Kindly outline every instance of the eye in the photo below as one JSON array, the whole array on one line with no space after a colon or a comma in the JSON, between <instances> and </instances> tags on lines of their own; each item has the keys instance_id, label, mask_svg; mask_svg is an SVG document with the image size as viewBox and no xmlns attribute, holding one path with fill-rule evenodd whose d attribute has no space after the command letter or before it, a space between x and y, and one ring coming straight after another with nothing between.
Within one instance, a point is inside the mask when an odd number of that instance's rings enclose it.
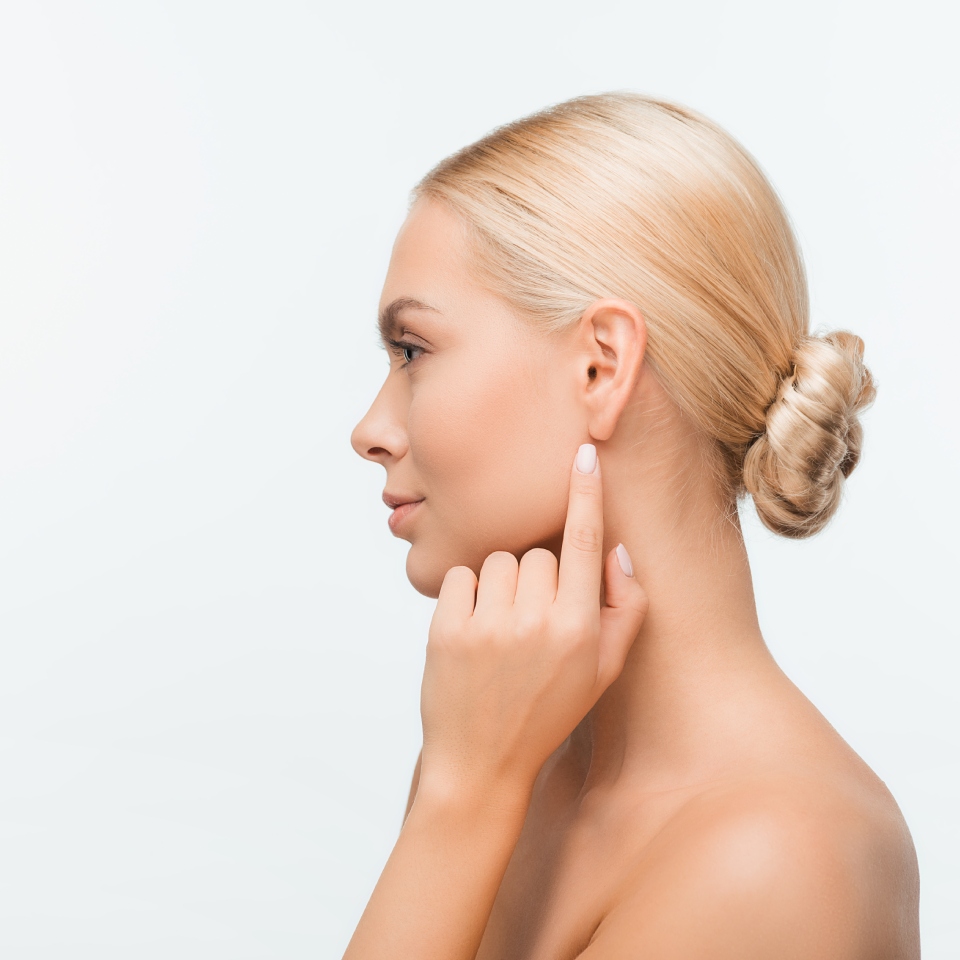
<instances>
[{"instance_id":1,"label":"eye","mask_svg":"<svg viewBox=\"0 0 960 960\"><path fill-rule=\"evenodd\" d=\"M404 367L408 366L415 362L418 358L406 359L406 351L419 351L423 352L424 348L407 341L389 339L386 341L394 354L404 357L405 361L402 365Z\"/></svg>"}]
</instances>

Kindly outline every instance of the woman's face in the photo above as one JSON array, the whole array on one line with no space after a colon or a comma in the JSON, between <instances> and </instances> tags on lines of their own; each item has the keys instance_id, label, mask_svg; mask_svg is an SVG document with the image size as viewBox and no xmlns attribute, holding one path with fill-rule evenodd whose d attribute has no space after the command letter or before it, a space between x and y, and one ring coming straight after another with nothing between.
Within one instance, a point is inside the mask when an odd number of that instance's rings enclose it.
<instances>
[{"instance_id":1,"label":"woman's face","mask_svg":"<svg viewBox=\"0 0 960 960\"><path fill-rule=\"evenodd\" d=\"M495 550L506 550L518 557L535 545L559 551L566 512L571 464L579 444L588 440L585 411L576 403L575 385L583 360L573 351L574 334L546 335L523 323L507 304L473 278L467 238L454 214L440 202L424 198L415 203L395 242L380 302L381 314L395 317L386 335L406 345L388 348L390 372L369 410L355 428L350 441L359 455L383 465L386 471L385 495L422 500L417 506L398 511L394 534L411 542L406 565L408 579L421 594L437 598L446 570L455 565L469 565L478 575L484 559ZM414 300L433 309L401 303Z\"/></svg>"}]
</instances>

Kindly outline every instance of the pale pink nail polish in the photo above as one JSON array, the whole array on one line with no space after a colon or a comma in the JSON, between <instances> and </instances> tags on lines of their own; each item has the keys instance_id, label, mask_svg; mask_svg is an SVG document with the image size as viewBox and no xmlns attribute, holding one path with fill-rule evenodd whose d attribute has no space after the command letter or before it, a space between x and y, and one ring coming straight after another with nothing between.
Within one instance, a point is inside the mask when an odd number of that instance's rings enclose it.
<instances>
[{"instance_id":1,"label":"pale pink nail polish","mask_svg":"<svg viewBox=\"0 0 960 960\"><path fill-rule=\"evenodd\" d=\"M621 542L616 549L617 558L623 572L629 577L634 577L634 572L631 560L626 549Z\"/></svg>"},{"instance_id":2,"label":"pale pink nail polish","mask_svg":"<svg viewBox=\"0 0 960 960\"><path fill-rule=\"evenodd\" d=\"M597 463L597 456L595 444L585 443L579 447L575 462L577 470L582 473L589 474L595 471Z\"/></svg>"}]
</instances>

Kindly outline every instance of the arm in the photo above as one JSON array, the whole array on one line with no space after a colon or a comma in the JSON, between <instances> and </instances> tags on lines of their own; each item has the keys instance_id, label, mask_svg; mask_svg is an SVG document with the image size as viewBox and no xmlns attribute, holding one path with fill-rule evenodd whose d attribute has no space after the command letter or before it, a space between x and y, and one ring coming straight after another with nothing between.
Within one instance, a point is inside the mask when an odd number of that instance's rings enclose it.
<instances>
[{"instance_id":1,"label":"arm","mask_svg":"<svg viewBox=\"0 0 960 960\"><path fill-rule=\"evenodd\" d=\"M452 566L445 575L429 630L421 694L423 746L415 796L396 843L344 956L344 960L475 960L499 888L521 832L540 768L618 675L647 610L646 595L634 577L623 546L603 556L602 505L599 466L594 450L582 472L575 466L560 561L546 548L529 549L519 561L508 551L496 551L484 560L479 578L469 566Z\"/></svg>"},{"instance_id":2,"label":"arm","mask_svg":"<svg viewBox=\"0 0 960 960\"><path fill-rule=\"evenodd\" d=\"M498 890L522 828L531 790L491 784L483 793L420 786L397 841L342 960L394 960L399 957L415 960L474 960Z\"/></svg>"}]
</instances>

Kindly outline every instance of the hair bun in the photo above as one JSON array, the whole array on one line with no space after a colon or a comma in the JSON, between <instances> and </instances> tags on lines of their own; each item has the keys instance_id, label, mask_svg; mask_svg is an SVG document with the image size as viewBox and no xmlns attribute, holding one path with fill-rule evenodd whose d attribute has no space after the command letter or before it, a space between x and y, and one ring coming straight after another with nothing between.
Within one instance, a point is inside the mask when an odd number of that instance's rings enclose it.
<instances>
[{"instance_id":1,"label":"hair bun","mask_svg":"<svg viewBox=\"0 0 960 960\"><path fill-rule=\"evenodd\" d=\"M780 384L776 397L767 410L764 432L752 443L745 456L743 471L744 485L752 495L761 521L772 531L791 538L803 538L819 532L836 510L841 496L843 482L860 460L862 431L858 415L875 397L875 382L862 360L864 342L852 333L842 331L820 336L805 336L795 348L793 370Z\"/></svg>"}]
</instances>

